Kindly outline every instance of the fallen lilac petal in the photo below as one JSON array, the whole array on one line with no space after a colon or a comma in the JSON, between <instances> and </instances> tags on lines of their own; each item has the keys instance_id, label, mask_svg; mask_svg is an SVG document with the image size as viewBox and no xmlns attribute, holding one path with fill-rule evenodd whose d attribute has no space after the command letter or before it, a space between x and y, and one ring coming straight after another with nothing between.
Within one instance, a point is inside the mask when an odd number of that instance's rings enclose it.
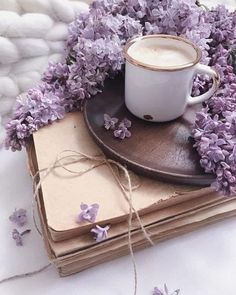
<instances>
[{"instance_id":1,"label":"fallen lilac petal","mask_svg":"<svg viewBox=\"0 0 236 295\"><path fill-rule=\"evenodd\" d=\"M121 125L119 125L118 129L115 130L113 134L114 134L115 137L120 139L123 140L123 139L131 137L131 133L125 126Z\"/></svg>"},{"instance_id":2,"label":"fallen lilac petal","mask_svg":"<svg viewBox=\"0 0 236 295\"><path fill-rule=\"evenodd\" d=\"M12 237L14 241L15 239L16 246L23 246L22 236L21 235L17 229L14 229L12 232Z\"/></svg>"},{"instance_id":3,"label":"fallen lilac petal","mask_svg":"<svg viewBox=\"0 0 236 295\"><path fill-rule=\"evenodd\" d=\"M12 237L14 241L15 239L16 246L23 246L23 239L22 237L26 234L32 232L30 231L32 230L28 229L20 233L17 229L13 229L12 233Z\"/></svg>"},{"instance_id":4,"label":"fallen lilac petal","mask_svg":"<svg viewBox=\"0 0 236 295\"><path fill-rule=\"evenodd\" d=\"M91 229L91 232L94 234L96 242L100 242L106 239L107 239L108 235L108 230L111 228L108 226L102 227L98 225L96 225L96 228Z\"/></svg>"},{"instance_id":5,"label":"fallen lilac petal","mask_svg":"<svg viewBox=\"0 0 236 295\"><path fill-rule=\"evenodd\" d=\"M88 205L83 203L80 206L81 210L82 210L80 214L78 215L77 222L79 223L84 221L95 222L98 213L99 205L97 204Z\"/></svg>"},{"instance_id":6,"label":"fallen lilac petal","mask_svg":"<svg viewBox=\"0 0 236 295\"><path fill-rule=\"evenodd\" d=\"M109 114L104 114L104 126L106 130L114 130L116 126L117 122L118 124L118 119L114 117L113 118L108 115Z\"/></svg>"},{"instance_id":7,"label":"fallen lilac petal","mask_svg":"<svg viewBox=\"0 0 236 295\"><path fill-rule=\"evenodd\" d=\"M20 209L16 210L15 208L15 211L9 216L9 220L16 224L16 225L20 227L24 226L27 222L27 211L24 209Z\"/></svg>"}]
</instances>

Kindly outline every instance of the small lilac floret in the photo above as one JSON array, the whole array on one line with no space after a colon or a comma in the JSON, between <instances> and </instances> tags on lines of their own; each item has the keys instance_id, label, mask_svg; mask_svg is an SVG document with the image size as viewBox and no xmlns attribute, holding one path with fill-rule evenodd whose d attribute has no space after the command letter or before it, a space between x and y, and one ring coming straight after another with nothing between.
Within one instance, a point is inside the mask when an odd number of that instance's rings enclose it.
<instances>
[{"instance_id":1,"label":"small lilac floret","mask_svg":"<svg viewBox=\"0 0 236 295\"><path fill-rule=\"evenodd\" d=\"M114 117L113 118L108 115L109 114L104 114L104 126L106 130L114 130L116 126L117 122L118 124L118 119Z\"/></svg>"},{"instance_id":2,"label":"small lilac floret","mask_svg":"<svg viewBox=\"0 0 236 295\"><path fill-rule=\"evenodd\" d=\"M114 134L115 137L120 139L123 140L123 139L131 137L131 132L122 124L120 124L118 128L118 129L115 130L113 134Z\"/></svg>"},{"instance_id":3,"label":"small lilac floret","mask_svg":"<svg viewBox=\"0 0 236 295\"><path fill-rule=\"evenodd\" d=\"M108 235L108 231L110 227L108 226L102 227L98 225L96 225L96 228L91 229L91 232L94 233L96 242L100 242L106 239L107 239Z\"/></svg>"},{"instance_id":4,"label":"small lilac floret","mask_svg":"<svg viewBox=\"0 0 236 295\"><path fill-rule=\"evenodd\" d=\"M28 229L26 230L21 233L16 229L13 229L12 233L12 237L14 241L15 239L16 246L23 246L23 241L22 237L26 234L30 232L32 230Z\"/></svg>"},{"instance_id":5,"label":"small lilac floret","mask_svg":"<svg viewBox=\"0 0 236 295\"><path fill-rule=\"evenodd\" d=\"M21 227L25 225L27 222L27 211L24 209L20 209L16 210L15 208L15 210L9 218L10 221L14 222L17 226Z\"/></svg>"},{"instance_id":6,"label":"small lilac floret","mask_svg":"<svg viewBox=\"0 0 236 295\"><path fill-rule=\"evenodd\" d=\"M21 235L17 229L14 229L12 232L12 237L14 241L15 239L16 246L23 246L22 236Z\"/></svg>"},{"instance_id":7,"label":"small lilac floret","mask_svg":"<svg viewBox=\"0 0 236 295\"><path fill-rule=\"evenodd\" d=\"M80 207L82 211L79 215L77 221L79 223L83 221L95 222L97 215L99 207L99 205L98 204L86 205L88 204L81 203Z\"/></svg>"}]
</instances>

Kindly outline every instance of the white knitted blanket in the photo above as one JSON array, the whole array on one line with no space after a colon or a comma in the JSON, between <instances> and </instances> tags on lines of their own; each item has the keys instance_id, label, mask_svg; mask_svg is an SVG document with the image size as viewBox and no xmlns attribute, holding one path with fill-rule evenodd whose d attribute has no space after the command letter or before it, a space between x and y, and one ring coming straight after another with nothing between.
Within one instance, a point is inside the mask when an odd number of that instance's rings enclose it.
<instances>
[{"instance_id":1,"label":"white knitted blanket","mask_svg":"<svg viewBox=\"0 0 236 295\"><path fill-rule=\"evenodd\" d=\"M67 35L67 25L74 20L76 14L88 9L88 5L82 1L62 0L0 0L0 143L3 136L3 129L2 125L10 112L17 96L25 92L31 87L37 84L40 79L42 73L45 69L49 60L55 61L59 59L63 51L64 45Z\"/></svg>"}]
</instances>

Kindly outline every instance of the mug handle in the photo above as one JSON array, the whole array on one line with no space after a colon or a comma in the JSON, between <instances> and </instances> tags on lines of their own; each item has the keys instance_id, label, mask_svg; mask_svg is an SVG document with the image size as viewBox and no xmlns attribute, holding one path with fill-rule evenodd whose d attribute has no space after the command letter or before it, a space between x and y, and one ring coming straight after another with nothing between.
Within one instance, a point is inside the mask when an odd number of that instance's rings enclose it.
<instances>
[{"instance_id":1,"label":"mug handle","mask_svg":"<svg viewBox=\"0 0 236 295\"><path fill-rule=\"evenodd\" d=\"M210 67L202 64L198 64L196 67L194 75L195 74L206 74L212 77L213 81L213 84L211 88L205 93L201 95L194 97L193 98L190 94L189 97L187 99L187 104L190 105L196 104L204 101L210 98L215 92L218 88L220 83L220 78L217 72Z\"/></svg>"}]
</instances>

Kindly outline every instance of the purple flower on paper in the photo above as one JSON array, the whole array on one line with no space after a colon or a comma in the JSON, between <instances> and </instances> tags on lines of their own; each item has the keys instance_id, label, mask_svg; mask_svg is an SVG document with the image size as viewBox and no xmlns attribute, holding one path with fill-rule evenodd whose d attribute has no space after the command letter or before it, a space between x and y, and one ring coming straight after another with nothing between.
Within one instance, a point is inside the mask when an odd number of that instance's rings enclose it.
<instances>
[{"instance_id":1,"label":"purple flower on paper","mask_svg":"<svg viewBox=\"0 0 236 295\"><path fill-rule=\"evenodd\" d=\"M96 228L91 229L91 232L94 233L96 242L100 242L106 239L107 239L108 235L108 231L110 227L108 226L102 227L98 225L96 225Z\"/></svg>"},{"instance_id":2,"label":"purple flower on paper","mask_svg":"<svg viewBox=\"0 0 236 295\"><path fill-rule=\"evenodd\" d=\"M79 223L86 220L86 221L93 222L91 223L95 222L99 207L99 205L97 204L88 205L83 203L80 206L80 207L82 211L79 215L77 221Z\"/></svg>"},{"instance_id":3,"label":"purple flower on paper","mask_svg":"<svg viewBox=\"0 0 236 295\"><path fill-rule=\"evenodd\" d=\"M158 289L160 288L155 287L152 293L152 295L178 295L180 291L179 289L174 291L175 292L169 292L169 291L166 284L164 284L164 290Z\"/></svg>"},{"instance_id":4,"label":"purple flower on paper","mask_svg":"<svg viewBox=\"0 0 236 295\"><path fill-rule=\"evenodd\" d=\"M106 130L111 130L109 129L113 130L115 129L117 122L118 124L118 119L114 117L113 118L108 115L109 114L104 114L104 126Z\"/></svg>"},{"instance_id":5,"label":"purple flower on paper","mask_svg":"<svg viewBox=\"0 0 236 295\"><path fill-rule=\"evenodd\" d=\"M23 246L23 241L22 236L25 235L25 234L30 232L32 230L28 229L26 230L21 233L16 229L13 229L12 233L12 237L14 241L15 239L16 246Z\"/></svg>"},{"instance_id":6,"label":"purple flower on paper","mask_svg":"<svg viewBox=\"0 0 236 295\"><path fill-rule=\"evenodd\" d=\"M120 139L123 140L123 139L131 137L131 133L128 129L123 123L121 123L118 128L118 129L115 130L113 134L114 134L115 137Z\"/></svg>"},{"instance_id":7,"label":"purple flower on paper","mask_svg":"<svg viewBox=\"0 0 236 295\"><path fill-rule=\"evenodd\" d=\"M21 227L25 225L27 222L27 211L24 209L20 209L16 210L15 208L15 210L9 218L10 221L14 222L17 226Z\"/></svg>"}]
</instances>

